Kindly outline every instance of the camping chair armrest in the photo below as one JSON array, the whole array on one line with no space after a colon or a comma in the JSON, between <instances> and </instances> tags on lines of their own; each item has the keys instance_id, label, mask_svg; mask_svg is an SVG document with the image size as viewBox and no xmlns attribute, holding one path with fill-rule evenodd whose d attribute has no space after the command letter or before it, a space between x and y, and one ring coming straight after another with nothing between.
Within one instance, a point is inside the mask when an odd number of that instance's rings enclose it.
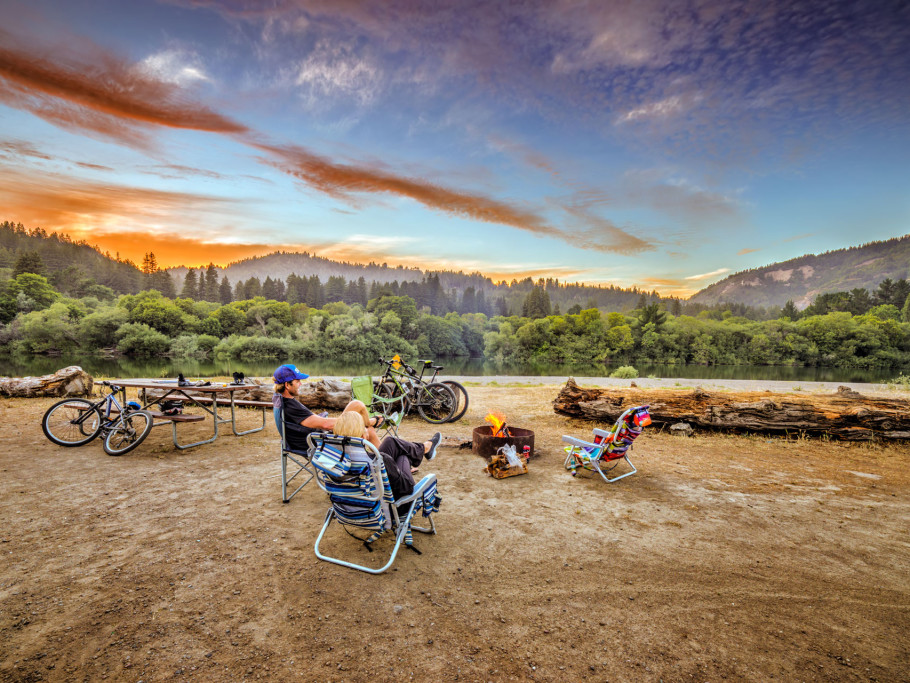
<instances>
[{"instance_id":1,"label":"camping chair armrest","mask_svg":"<svg viewBox=\"0 0 910 683\"><path fill-rule=\"evenodd\" d=\"M576 447L601 449L605 444L597 444L580 439L571 436L563 435L562 437L562 441Z\"/></svg>"},{"instance_id":2,"label":"camping chair armrest","mask_svg":"<svg viewBox=\"0 0 910 683\"><path fill-rule=\"evenodd\" d=\"M412 493L395 501L395 506L399 507L412 501L421 496L426 489L433 483L436 481L437 477L435 474L428 474L415 484L414 489Z\"/></svg>"},{"instance_id":3,"label":"camping chair armrest","mask_svg":"<svg viewBox=\"0 0 910 683\"><path fill-rule=\"evenodd\" d=\"M593 433L595 436L599 436L603 438L609 437L612 433L610 430L605 430L597 428L593 428Z\"/></svg>"}]
</instances>

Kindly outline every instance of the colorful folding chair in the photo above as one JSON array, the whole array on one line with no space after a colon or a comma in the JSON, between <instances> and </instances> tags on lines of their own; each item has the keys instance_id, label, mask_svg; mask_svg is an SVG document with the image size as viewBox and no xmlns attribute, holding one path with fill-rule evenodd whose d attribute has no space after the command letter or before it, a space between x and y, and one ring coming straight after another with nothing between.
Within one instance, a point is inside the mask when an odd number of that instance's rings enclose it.
<instances>
[{"instance_id":1,"label":"colorful folding chair","mask_svg":"<svg viewBox=\"0 0 910 683\"><path fill-rule=\"evenodd\" d=\"M436 534L432 513L438 511L441 500L437 492L436 474L429 474L416 483L412 493L397 500L394 499L382 456L371 443L363 439L315 433L308 437L317 483L329 495L330 505L324 523L315 543L315 554L319 559L373 574L383 573L392 565L402 544L420 554L413 544L412 530L430 534ZM366 550L373 552L373 543L388 532L394 534L395 542L388 561L380 568L376 569L322 554L320 544L332 521L336 521L348 530L354 528L370 532L366 539L361 539ZM413 525L413 519L418 511L430 522L429 528Z\"/></svg>"},{"instance_id":2,"label":"colorful folding chair","mask_svg":"<svg viewBox=\"0 0 910 683\"><path fill-rule=\"evenodd\" d=\"M590 442L564 435L562 441L571 445L565 447L567 455L564 465L575 476L580 468L598 472L605 481L612 483L636 473L636 469L627 456L633 442L651 422L648 404L631 408L623 412L609 431L595 428L593 441ZM621 475L610 478L606 475L624 460L632 470Z\"/></svg>"},{"instance_id":3,"label":"colorful folding chair","mask_svg":"<svg viewBox=\"0 0 910 683\"><path fill-rule=\"evenodd\" d=\"M386 434L392 434L398 437L398 429L405 413L400 410L395 410L393 406L401 406L401 398L385 398L375 395L372 377L368 376L360 376L352 379L351 385L353 398L364 403L371 417L382 417L383 421L380 428L385 430Z\"/></svg>"},{"instance_id":4,"label":"colorful folding chair","mask_svg":"<svg viewBox=\"0 0 910 683\"><path fill-rule=\"evenodd\" d=\"M280 436L282 502L287 503L314 477L314 471L309 467L310 459L308 452L289 448L286 435L288 429L293 429L296 425L286 425L284 420L283 403L276 393L273 402L273 410L276 427ZM307 472L310 476L289 495L287 493L288 485L302 472ZM288 460L293 463L291 467L296 468L288 478Z\"/></svg>"}]
</instances>

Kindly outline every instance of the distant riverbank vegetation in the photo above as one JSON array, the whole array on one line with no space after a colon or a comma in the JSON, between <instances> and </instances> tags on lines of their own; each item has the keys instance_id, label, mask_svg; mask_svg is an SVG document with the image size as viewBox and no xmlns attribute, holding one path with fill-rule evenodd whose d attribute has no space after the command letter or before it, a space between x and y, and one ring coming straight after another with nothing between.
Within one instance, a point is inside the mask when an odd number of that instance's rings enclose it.
<instances>
[{"instance_id":1,"label":"distant riverbank vegetation","mask_svg":"<svg viewBox=\"0 0 910 683\"><path fill-rule=\"evenodd\" d=\"M910 365L910 283L903 279L882 281L875 291L863 289L822 294L803 312L789 302L782 309L752 308L739 304L698 305L641 291L568 285L554 280L523 280L486 293L483 288L445 289L437 273L416 282L371 282L290 274L285 280L253 277L233 284L217 277L214 266L186 272L179 294L170 275L158 268L153 254L147 254L141 267L103 255L87 245L7 223L0 225L0 349L13 354L102 354L110 356L192 358L331 360L372 363L378 356L398 353L407 358L460 356L483 357L496 362L556 364L591 363L630 364L781 365L854 368L890 368Z\"/></svg>"}]
</instances>

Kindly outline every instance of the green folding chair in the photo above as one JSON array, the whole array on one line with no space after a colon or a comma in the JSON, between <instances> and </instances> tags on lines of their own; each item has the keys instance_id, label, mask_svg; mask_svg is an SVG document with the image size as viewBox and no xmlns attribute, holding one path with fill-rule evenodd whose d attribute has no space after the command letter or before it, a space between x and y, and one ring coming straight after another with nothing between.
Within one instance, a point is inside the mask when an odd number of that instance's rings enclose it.
<instances>
[{"instance_id":1,"label":"green folding chair","mask_svg":"<svg viewBox=\"0 0 910 683\"><path fill-rule=\"evenodd\" d=\"M401 406L401 398L384 398L374 394L372 376L360 376L352 379L351 385L353 398L364 403L371 417L383 417L383 422L379 428L385 430L387 436L390 433L397 437L399 427L404 415L403 411L394 409Z\"/></svg>"}]
</instances>

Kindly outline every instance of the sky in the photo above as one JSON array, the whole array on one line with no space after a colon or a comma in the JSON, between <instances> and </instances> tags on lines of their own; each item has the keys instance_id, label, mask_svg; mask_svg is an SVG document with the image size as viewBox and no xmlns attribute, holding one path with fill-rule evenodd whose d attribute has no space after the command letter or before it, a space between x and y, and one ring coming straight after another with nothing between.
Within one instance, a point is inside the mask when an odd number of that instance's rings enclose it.
<instances>
[{"instance_id":1,"label":"sky","mask_svg":"<svg viewBox=\"0 0 910 683\"><path fill-rule=\"evenodd\" d=\"M496 280L553 277L562 281L634 286L684 298L731 273L790 258L910 233L910 3L768 0L504 1L324 0L0 0L0 219L68 234L138 263L151 250L161 266L221 264L278 250L303 251L334 259L482 273Z\"/></svg>"}]
</instances>

